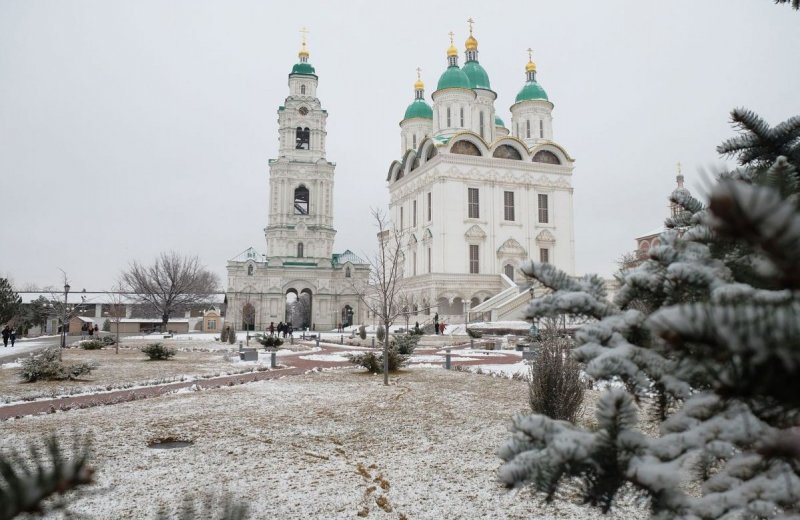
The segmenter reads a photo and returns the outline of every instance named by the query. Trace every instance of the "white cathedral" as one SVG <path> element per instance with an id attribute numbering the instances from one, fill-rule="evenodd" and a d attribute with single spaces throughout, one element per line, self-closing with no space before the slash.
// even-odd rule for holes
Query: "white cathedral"
<path id="1" fill-rule="evenodd" d="M 333 225 L 334 164 L 326 159 L 325 148 L 327 111 L 323 109 L 317 95 L 318 77 L 314 68 L 308 61 L 309 53 L 304 38 L 297 62 L 288 77 L 289 94 L 278 110 L 279 140 L 278 158 L 269 161 L 269 205 L 268 224 L 265 229 L 266 255 L 251 247 L 227 262 L 228 284 L 226 295 L 227 309 L 226 324 L 236 329 L 265 330 L 271 322 L 291 322 L 293 327 L 322 330 L 335 328 L 338 323 L 346 325 L 365 322 L 366 311 L 353 287 L 366 284 L 370 266 L 350 251 L 336 254 L 332 253 L 336 231 Z"/>
<path id="2" fill-rule="evenodd" d="M 497 320 L 518 318 L 533 294 L 518 268 L 521 262 L 531 259 L 551 263 L 570 274 L 574 274 L 573 188 L 571 182 L 575 159 L 553 137 L 552 112 L 554 106 L 537 80 L 537 68 L 530 55 L 525 70 L 526 80 L 512 104 L 510 130 L 496 113 L 494 103 L 498 95 L 492 90 L 488 75 L 478 60 L 478 43 L 473 34 L 470 19 L 470 35 L 466 41 L 465 64 L 460 68 L 452 34 L 446 66 L 432 95 L 433 107 L 425 101 L 424 85 L 419 77 L 414 86 L 415 97 L 401 122 L 401 160 L 392 161 L 387 175 L 392 226 L 403 233 L 404 289 L 413 315 L 437 313 L 451 320 L 464 318 Z"/>

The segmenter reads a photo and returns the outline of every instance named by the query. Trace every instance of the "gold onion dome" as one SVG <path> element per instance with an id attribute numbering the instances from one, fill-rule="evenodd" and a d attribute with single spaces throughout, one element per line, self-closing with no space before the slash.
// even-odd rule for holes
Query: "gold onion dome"
<path id="1" fill-rule="evenodd" d="M 533 61 L 529 59 L 528 63 L 526 64 L 525 71 L 528 72 L 534 72 L 537 70 L 536 65 Z"/>
<path id="2" fill-rule="evenodd" d="M 449 57 L 458 56 L 458 51 L 457 49 L 453 44 L 451 40 L 451 44 L 447 50 L 447 56 Z"/>
<path id="3" fill-rule="evenodd" d="M 309 56 L 309 52 L 306 46 L 306 42 L 303 42 L 300 50 L 298 53 L 298 57 L 303 58 L 308 58 Z"/>
<path id="4" fill-rule="evenodd" d="M 471 51 L 477 50 L 478 46 L 478 43 L 476 39 L 470 34 L 465 43 L 466 49 L 466 50 Z"/>
<path id="5" fill-rule="evenodd" d="M 414 85 L 415 90 L 424 90 L 424 82 L 420 79 L 418 78 Z"/>

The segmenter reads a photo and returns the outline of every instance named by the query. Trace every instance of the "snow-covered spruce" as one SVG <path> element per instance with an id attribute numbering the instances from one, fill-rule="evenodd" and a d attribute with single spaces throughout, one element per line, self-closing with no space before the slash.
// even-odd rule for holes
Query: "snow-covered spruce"
<path id="1" fill-rule="evenodd" d="M 800 513 L 800 430 L 800 392 L 796 391 L 800 365 L 800 118 L 795 117 L 773 128 L 749 111 L 735 109 L 732 120 L 744 133 L 718 147 L 718 152 L 736 157 L 741 167 L 721 175 L 706 206 L 682 191 L 673 195 L 672 201 L 684 209 L 666 221 L 667 231 L 660 236 L 661 245 L 650 249 L 648 259 L 635 270 L 620 273 L 621 289 L 611 303 L 594 276 L 572 279 L 548 265 L 531 262 L 523 271 L 553 291 L 530 304 L 527 314 L 530 319 L 567 313 L 592 318 L 576 332 L 575 357 L 586 364 L 586 373 L 599 380 L 623 382 L 625 389 L 613 388 L 598 401 L 596 430 L 588 431 L 568 423 L 536 415 L 515 417 L 510 428 L 512 436 L 498 452 L 504 462 L 498 477 L 509 486 L 531 485 L 553 500 L 562 484 L 577 483 L 582 500 L 608 511 L 627 489 L 647 496 L 653 518 L 762 518 Z M 660 424 L 655 438 L 641 433 L 642 409 Z"/>

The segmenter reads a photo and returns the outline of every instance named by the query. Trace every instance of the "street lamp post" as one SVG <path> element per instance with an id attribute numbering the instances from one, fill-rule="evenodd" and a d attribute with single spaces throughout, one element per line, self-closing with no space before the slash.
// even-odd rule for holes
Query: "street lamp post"
<path id="1" fill-rule="evenodd" d="M 68 294 L 70 289 L 70 286 L 67 282 L 64 286 L 64 303 L 62 323 L 61 332 L 62 332 L 61 339 L 61 349 L 65 349 L 66 339 L 67 315 L 68 314 L 67 309 Z"/>

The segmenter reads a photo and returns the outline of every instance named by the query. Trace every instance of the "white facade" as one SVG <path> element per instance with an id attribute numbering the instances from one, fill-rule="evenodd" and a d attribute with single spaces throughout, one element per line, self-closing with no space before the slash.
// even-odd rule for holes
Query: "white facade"
<path id="1" fill-rule="evenodd" d="M 294 327 L 322 330 L 334 328 L 338 323 L 362 323 L 366 314 L 353 287 L 355 282 L 366 280 L 369 266 L 350 251 L 338 254 L 332 252 L 336 231 L 333 226 L 333 196 L 335 164 L 326 160 L 325 151 L 327 114 L 317 97 L 318 77 L 308 61 L 308 53 L 304 42 L 297 62 L 289 76 L 289 95 L 278 111 L 279 139 L 279 157 L 269 161 L 269 209 L 265 231 L 267 254 L 261 254 L 251 247 L 228 262 L 227 324 L 239 329 L 266 330 L 270 323 L 291 322 Z"/>
<path id="2" fill-rule="evenodd" d="M 496 117 L 494 102 L 497 95 L 489 89 L 488 76 L 477 61 L 477 41 L 470 35 L 467 45 L 467 63 L 458 74 L 455 48 L 448 49 L 448 68 L 439 81 L 439 88 L 433 94 L 432 117 L 425 117 L 418 105 L 410 105 L 401 126 L 402 159 L 391 164 L 387 178 L 390 195 L 390 216 L 393 226 L 403 231 L 405 288 L 415 308 L 422 312 L 463 320 L 464 313 L 510 286 L 506 274 L 524 290 L 525 281 L 517 266 L 530 259 L 552 263 L 569 274 L 574 274 L 573 190 L 571 181 L 575 162 L 565 149 L 553 139 L 552 114 L 553 105 L 535 79 L 535 66 L 531 60 L 526 67 L 527 81 L 510 110 L 512 115 L 510 132 Z M 417 136 L 426 127 L 425 137 L 413 148 L 406 137 L 411 127 Z M 418 101 L 421 85 L 419 81 L 416 87 Z"/>

